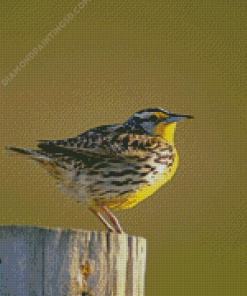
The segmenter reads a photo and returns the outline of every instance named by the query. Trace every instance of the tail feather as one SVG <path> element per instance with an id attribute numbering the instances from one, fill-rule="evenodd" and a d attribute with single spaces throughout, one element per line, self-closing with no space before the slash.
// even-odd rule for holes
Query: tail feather
<path id="1" fill-rule="evenodd" d="M 71 184 L 76 175 L 77 171 L 71 171 L 72 166 L 74 165 L 69 162 L 59 160 L 51 156 L 50 156 L 45 152 L 41 150 L 34 150 L 23 148 L 10 147 L 6 147 L 6 150 L 8 150 L 16 152 L 27 155 L 28 156 L 33 160 L 37 161 L 41 166 L 47 170 L 50 175 L 51 175 L 62 184 L 65 186 L 71 186 Z"/>
<path id="2" fill-rule="evenodd" d="M 41 161 L 45 161 L 49 162 L 51 159 L 50 157 L 43 152 L 38 150 L 34 150 L 23 148 L 10 147 L 6 147 L 6 149 L 12 151 L 27 155 L 34 159 L 34 160 Z"/>
<path id="3" fill-rule="evenodd" d="M 7 150 L 11 150 L 17 152 L 25 154 L 32 155 L 34 151 L 28 149 L 22 148 L 10 147 L 6 147 Z"/>

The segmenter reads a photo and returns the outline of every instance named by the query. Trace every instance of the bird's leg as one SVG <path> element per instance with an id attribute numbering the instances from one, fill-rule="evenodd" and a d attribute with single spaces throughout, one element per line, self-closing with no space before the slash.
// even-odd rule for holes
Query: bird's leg
<path id="1" fill-rule="evenodd" d="M 99 212 L 94 209 L 90 207 L 89 206 L 89 210 L 100 219 L 100 220 L 110 232 L 116 232 L 116 231 L 105 219 Z"/>
<path id="2" fill-rule="evenodd" d="M 115 215 L 108 210 L 105 206 L 101 205 L 99 205 L 100 207 L 105 213 L 109 218 L 113 224 L 113 225 L 115 228 L 115 232 L 119 233 L 120 234 L 124 233 L 124 232 L 118 220 Z"/>

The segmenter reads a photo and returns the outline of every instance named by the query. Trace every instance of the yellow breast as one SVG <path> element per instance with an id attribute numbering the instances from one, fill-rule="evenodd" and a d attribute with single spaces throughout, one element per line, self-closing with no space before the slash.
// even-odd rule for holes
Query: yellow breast
<path id="1" fill-rule="evenodd" d="M 106 207 L 114 209 L 125 209 L 130 208 L 151 195 L 156 191 L 169 180 L 171 179 L 175 172 L 177 168 L 178 164 L 178 155 L 176 150 L 174 147 L 174 161 L 172 166 L 170 170 L 164 173 L 159 175 L 155 182 L 151 185 L 144 185 L 138 192 L 134 192 L 121 197 L 113 198 L 105 200 L 102 202 Z M 160 136 L 174 146 L 174 134 L 176 126 L 176 123 L 172 123 L 168 125 L 165 125 L 161 123 L 154 129 L 154 134 Z"/>
<path id="2" fill-rule="evenodd" d="M 103 203 L 106 207 L 116 209 L 125 209 L 133 207 L 135 205 L 144 199 L 150 196 L 169 180 L 171 179 L 171 178 L 174 174 L 178 165 L 178 155 L 175 149 L 174 160 L 174 162 L 169 173 L 167 173 L 161 174 L 151 186 L 147 185 L 145 185 L 137 192 L 126 195 L 125 196 L 116 198 L 110 199 L 103 201 Z"/>

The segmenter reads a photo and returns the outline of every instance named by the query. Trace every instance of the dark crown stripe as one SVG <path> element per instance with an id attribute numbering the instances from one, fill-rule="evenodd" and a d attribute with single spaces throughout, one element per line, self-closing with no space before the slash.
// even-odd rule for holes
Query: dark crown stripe
<path id="1" fill-rule="evenodd" d="M 147 112 L 160 112 L 167 113 L 169 112 L 161 108 L 150 108 L 148 109 L 142 110 L 138 112 L 135 113 L 137 114 Z"/>

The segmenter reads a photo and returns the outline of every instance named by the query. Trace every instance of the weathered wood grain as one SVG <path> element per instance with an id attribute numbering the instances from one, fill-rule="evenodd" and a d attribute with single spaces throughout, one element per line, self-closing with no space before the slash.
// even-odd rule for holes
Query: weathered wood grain
<path id="1" fill-rule="evenodd" d="M 108 296 L 144 296 L 144 290 L 146 255 L 146 239 L 139 237 L 132 237 L 125 234 L 116 234 L 101 232 L 67 229 L 54 229 L 26 226 L 2 225 L 0 229 L 0 295 L 38 295 L 57 296 L 64 295 L 68 296 L 81 295 Z"/>

